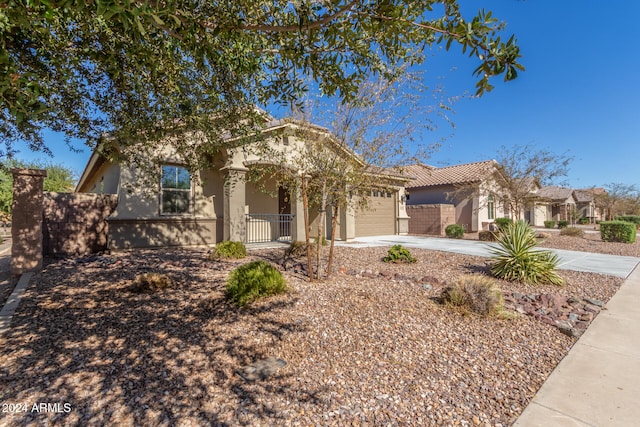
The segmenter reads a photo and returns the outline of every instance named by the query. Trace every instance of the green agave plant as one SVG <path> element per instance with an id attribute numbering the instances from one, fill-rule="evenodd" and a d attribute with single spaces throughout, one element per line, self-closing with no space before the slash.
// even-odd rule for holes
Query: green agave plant
<path id="1" fill-rule="evenodd" d="M 559 262 L 558 257 L 549 251 L 535 249 L 537 245 L 536 235 L 532 228 L 524 221 L 518 221 L 505 227 L 501 232 L 498 238 L 497 245 L 491 247 L 493 261 L 490 270 L 493 275 L 499 278 L 511 281 L 518 281 L 533 284 L 548 284 L 561 285 L 565 282 L 555 271 Z"/>

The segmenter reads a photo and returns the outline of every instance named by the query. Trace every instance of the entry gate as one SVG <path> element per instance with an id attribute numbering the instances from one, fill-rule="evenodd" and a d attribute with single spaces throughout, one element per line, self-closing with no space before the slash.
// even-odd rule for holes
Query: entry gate
<path id="1" fill-rule="evenodd" d="M 291 232 L 293 216 L 292 214 L 246 214 L 246 243 L 256 243 L 278 241 L 290 242 L 292 238 Z"/>

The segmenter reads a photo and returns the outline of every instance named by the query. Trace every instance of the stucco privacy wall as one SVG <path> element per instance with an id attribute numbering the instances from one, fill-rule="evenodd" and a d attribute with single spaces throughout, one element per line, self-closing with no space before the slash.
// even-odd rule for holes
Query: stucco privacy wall
<path id="1" fill-rule="evenodd" d="M 36 271 L 42 269 L 42 216 L 43 194 L 43 184 L 46 174 L 46 170 L 24 169 L 12 169 L 13 181 L 12 227 L 11 274 L 18 275 L 31 271 Z"/>
<path id="2" fill-rule="evenodd" d="M 445 226 L 456 223 L 456 210 L 453 204 L 421 204 L 419 205 L 412 205 L 406 206 L 406 210 L 409 217 L 409 234 L 445 235 Z"/>
<path id="3" fill-rule="evenodd" d="M 117 205 L 117 195 L 70 193 L 44 193 L 42 214 L 43 228 L 43 254 L 48 255 L 78 255 L 99 252 L 107 249 L 109 227 L 106 219 L 115 209 Z"/>

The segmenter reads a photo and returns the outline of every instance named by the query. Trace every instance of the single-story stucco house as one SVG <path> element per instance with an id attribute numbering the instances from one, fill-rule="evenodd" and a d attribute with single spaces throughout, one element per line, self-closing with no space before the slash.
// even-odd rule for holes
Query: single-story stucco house
<path id="1" fill-rule="evenodd" d="M 552 186 L 545 186 L 535 192 L 536 201 L 539 203 L 546 203 L 548 207 L 546 218 L 549 220 L 560 221 L 571 221 L 576 212 L 576 200 L 574 196 L 574 190 L 566 187 Z"/>
<path id="2" fill-rule="evenodd" d="M 488 224 L 492 223 L 496 218 L 506 216 L 497 188 L 491 179 L 497 164 L 493 159 L 485 161 L 442 167 L 436 167 L 419 163 L 409 165 L 403 168 L 406 175 L 413 178 L 406 186 L 409 196 L 408 205 L 445 205 L 450 204 L 455 207 L 455 214 L 451 222 L 463 226 L 466 232 L 473 232 L 488 228 Z"/>
<path id="3" fill-rule="evenodd" d="M 167 152 L 158 166 L 159 177 L 151 188 L 140 188 L 134 184 L 144 179 L 142 170 L 109 161 L 96 151 L 92 155 L 80 178 L 75 191 L 79 193 L 117 194 L 118 198 L 117 208 L 107 219 L 109 227 L 109 248 L 116 249 L 138 247 L 209 245 L 225 240 L 252 242 L 304 240 L 304 225 L 302 201 L 297 192 L 278 187 L 276 181 L 267 178 L 257 184 L 246 179 L 247 173 L 253 168 L 268 162 L 250 149 L 253 142 L 244 146 L 220 149 L 213 159 L 213 166 L 193 176 L 175 153 Z M 408 178 L 380 170 L 376 179 L 385 183 L 384 190 L 370 192 L 370 202 L 366 208 L 351 207 L 340 209 L 336 237 L 343 240 L 372 235 L 407 234 L 408 218 L 404 204 L 404 187 Z M 300 154 L 308 142 L 295 131 L 307 126 L 311 132 L 328 134 L 327 129 L 291 120 L 271 120 L 264 128 L 264 141 L 271 149 L 290 157 Z M 310 215 L 311 228 L 318 222 L 318 212 L 311 210 Z M 331 218 L 327 218 L 327 236 L 330 236 Z"/>
<path id="4" fill-rule="evenodd" d="M 595 201 L 595 194 L 599 189 L 576 189 L 574 192 L 574 197 L 576 201 L 576 209 L 579 218 L 588 218 L 591 223 L 595 223 L 595 221 L 603 219 L 603 216 L 599 209 L 597 209 Z"/>

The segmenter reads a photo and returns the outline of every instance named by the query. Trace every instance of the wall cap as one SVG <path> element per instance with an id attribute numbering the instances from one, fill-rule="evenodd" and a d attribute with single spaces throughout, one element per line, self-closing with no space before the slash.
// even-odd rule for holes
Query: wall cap
<path id="1" fill-rule="evenodd" d="M 42 169 L 36 169 L 16 168 L 12 168 L 10 172 L 14 175 L 12 176 L 20 175 L 33 176 L 37 176 L 46 177 L 47 175 L 47 171 Z"/>

